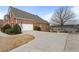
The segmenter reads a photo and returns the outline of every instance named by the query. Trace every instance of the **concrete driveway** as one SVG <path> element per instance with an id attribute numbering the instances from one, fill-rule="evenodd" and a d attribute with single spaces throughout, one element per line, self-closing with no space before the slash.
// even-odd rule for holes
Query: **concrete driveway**
<path id="1" fill-rule="evenodd" d="M 52 52 L 50 51 L 54 52 L 58 52 L 57 51 L 61 52 L 64 51 L 65 47 L 66 49 L 66 43 L 67 39 L 65 39 L 69 36 L 68 35 L 67 33 L 54 33 L 46 32 L 32 31 L 27 31 L 23 33 L 27 34 L 25 33 L 33 35 L 35 38 L 35 39 L 28 43 L 21 46 L 10 51 L 11 52 Z"/>
<path id="2" fill-rule="evenodd" d="M 79 52 L 79 34 L 69 34 L 68 39 L 67 37 L 66 47 L 64 51 L 69 52 Z"/>

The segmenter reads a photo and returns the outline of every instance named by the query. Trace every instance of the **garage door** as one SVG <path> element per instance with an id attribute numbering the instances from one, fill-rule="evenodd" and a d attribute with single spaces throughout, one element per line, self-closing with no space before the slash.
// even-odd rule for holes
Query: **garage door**
<path id="1" fill-rule="evenodd" d="M 22 24 L 22 31 L 29 30 L 33 30 L 33 24 Z"/>

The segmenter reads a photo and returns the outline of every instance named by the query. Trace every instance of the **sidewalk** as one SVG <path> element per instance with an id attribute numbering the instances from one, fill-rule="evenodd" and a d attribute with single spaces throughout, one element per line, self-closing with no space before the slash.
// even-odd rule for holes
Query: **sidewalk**
<path id="1" fill-rule="evenodd" d="M 10 36 L 10 35 L 3 33 L 0 31 L 0 35 L 1 37 L 5 37 Z"/>

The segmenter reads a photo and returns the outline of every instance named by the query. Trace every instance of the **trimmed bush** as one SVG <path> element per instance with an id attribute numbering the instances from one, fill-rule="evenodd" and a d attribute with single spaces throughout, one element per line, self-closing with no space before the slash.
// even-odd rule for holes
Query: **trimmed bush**
<path id="1" fill-rule="evenodd" d="M 7 34 L 20 34 L 21 32 L 21 27 L 17 24 L 16 24 L 12 27 L 8 24 L 7 24 L 1 28 L 1 31 Z"/>
<path id="2" fill-rule="evenodd" d="M 8 24 L 7 24 L 0 29 L 2 30 L 0 31 L 5 32 L 5 30 L 10 28 L 12 27 Z"/>
<path id="3" fill-rule="evenodd" d="M 13 27 L 13 30 L 12 30 L 14 34 L 20 34 L 21 32 L 21 27 L 17 24 L 16 23 Z"/>
<path id="4" fill-rule="evenodd" d="M 14 32 L 12 30 L 14 29 L 10 28 L 8 29 L 6 29 L 5 32 L 6 34 L 10 34 Z"/>
<path id="5" fill-rule="evenodd" d="M 34 30 L 41 31 L 41 28 L 37 26 L 36 27 L 35 25 Z"/>

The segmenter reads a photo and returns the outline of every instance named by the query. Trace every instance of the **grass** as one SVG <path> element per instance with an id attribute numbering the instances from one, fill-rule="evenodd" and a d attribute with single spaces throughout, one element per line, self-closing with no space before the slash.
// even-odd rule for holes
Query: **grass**
<path id="1" fill-rule="evenodd" d="M 11 50 L 17 47 L 29 42 L 35 38 L 31 35 L 25 34 L 21 34 L 19 35 L 13 35 L 5 37 L 2 37 L 1 35 L 0 40 L 0 51 L 2 52 Z"/>

